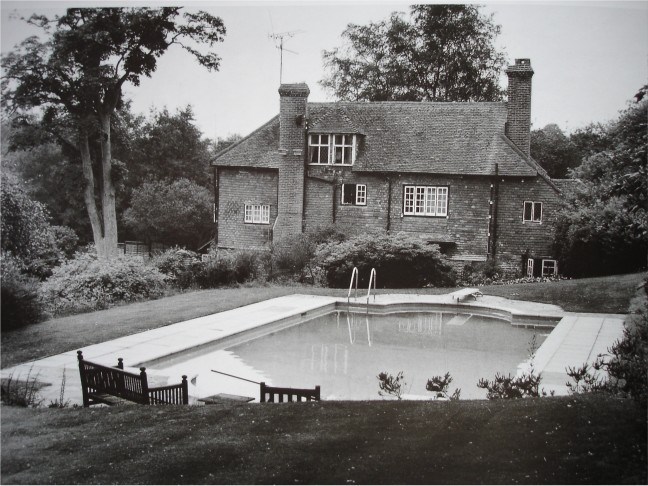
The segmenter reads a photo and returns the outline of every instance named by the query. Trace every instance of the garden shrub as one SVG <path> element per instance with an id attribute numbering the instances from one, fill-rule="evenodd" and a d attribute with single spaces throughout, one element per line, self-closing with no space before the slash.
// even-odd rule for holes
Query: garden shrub
<path id="1" fill-rule="evenodd" d="M 262 274 L 262 267 L 261 257 L 258 252 L 251 250 L 235 251 L 211 250 L 205 262 L 203 262 L 201 269 L 196 276 L 196 281 L 201 288 L 215 288 L 220 286 L 243 282 L 255 279 Z"/>
<path id="2" fill-rule="evenodd" d="M 353 267 L 357 267 L 359 272 L 359 285 L 364 287 L 368 285 L 371 269 L 375 267 L 377 274 L 377 286 L 381 288 L 418 288 L 426 286 L 454 286 L 456 278 L 454 271 L 444 260 L 437 245 L 428 244 L 416 237 L 404 233 L 392 234 L 367 234 L 354 237 L 345 241 L 320 245 L 316 251 L 315 260 L 324 273 L 324 277 L 329 287 L 343 287 L 348 286 Z"/>
<path id="3" fill-rule="evenodd" d="M 161 297 L 167 288 L 166 277 L 156 268 L 135 257 L 123 257 L 109 260 L 99 259 L 93 253 L 78 254 L 54 270 L 53 274 L 41 287 L 41 298 L 47 309 L 54 315 L 60 315 L 104 309 L 116 304 Z"/>
<path id="4" fill-rule="evenodd" d="M 272 247 L 271 273 L 273 278 L 284 275 L 294 278 L 303 283 L 307 278 L 314 282 L 315 278 L 315 262 L 313 258 L 319 245 L 325 243 L 338 243 L 346 239 L 345 233 L 338 227 L 334 225 L 320 226 L 305 233 L 288 237 L 280 241 Z"/>
<path id="5" fill-rule="evenodd" d="M 3 252 L 1 258 L 1 309 L 2 331 L 13 330 L 39 321 L 42 316 L 41 305 L 38 298 L 38 280 L 24 273 L 22 262 L 10 254 Z"/>
<path id="6" fill-rule="evenodd" d="M 489 285 L 502 279 L 504 273 L 495 260 L 489 260 L 482 262 L 472 262 L 464 266 L 461 276 L 460 284 L 470 286 Z"/>
<path id="7" fill-rule="evenodd" d="M 196 284 L 196 276 L 201 272 L 203 265 L 197 253 L 177 247 L 165 251 L 155 256 L 151 262 L 159 271 L 168 276 L 171 284 L 181 289 L 190 288 Z"/>

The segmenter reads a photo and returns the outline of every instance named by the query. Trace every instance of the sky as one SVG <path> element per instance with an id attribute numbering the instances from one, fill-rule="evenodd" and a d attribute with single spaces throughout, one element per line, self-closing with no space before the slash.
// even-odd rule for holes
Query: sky
<path id="1" fill-rule="evenodd" d="M 247 135 L 277 114 L 279 109 L 280 52 L 270 34 L 290 33 L 284 37 L 284 48 L 293 51 L 283 53 L 283 82 L 306 82 L 310 89 L 309 101 L 335 101 L 334 95 L 318 85 L 325 74 L 321 52 L 342 46 L 341 34 L 349 23 L 366 24 L 386 19 L 393 11 L 407 12 L 410 2 L 344 1 L 306 1 L 294 2 L 269 0 L 250 2 L 224 2 L 202 1 L 176 2 L 191 10 L 206 10 L 222 18 L 227 29 L 225 40 L 214 48 L 222 59 L 219 72 L 208 72 L 181 48 L 174 46 L 159 60 L 157 69 L 150 78 L 143 78 L 139 87 L 128 86 L 126 92 L 134 111 L 146 115 L 153 109 L 160 110 L 166 107 L 172 111 L 191 104 L 198 126 L 206 137 L 217 139 L 234 134 Z M 505 52 L 510 64 L 517 58 L 530 58 L 533 69 L 532 122 L 534 130 L 555 122 L 567 133 L 593 122 L 604 122 L 615 119 L 640 87 L 648 83 L 648 1 L 497 2 L 481 1 L 483 13 L 494 15 L 494 21 L 502 27 L 495 45 Z M 7 1 L 1 0 L 1 50 L 3 55 L 25 38 L 38 32 L 16 17 L 39 13 L 49 15 L 62 14 L 69 6 L 79 6 L 80 2 L 42 1 Z M 128 5 L 154 5 L 150 2 L 130 1 Z M 127 5 L 111 1 L 100 5 Z M 86 7 L 99 5 L 91 2 L 82 2 Z M 500 85 L 506 87 L 506 78 L 503 74 Z"/>

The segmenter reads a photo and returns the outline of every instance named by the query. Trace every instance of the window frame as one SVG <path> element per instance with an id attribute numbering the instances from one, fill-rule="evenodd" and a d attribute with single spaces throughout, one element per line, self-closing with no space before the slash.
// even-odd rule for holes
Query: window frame
<path id="1" fill-rule="evenodd" d="M 308 133 L 308 164 L 315 166 L 353 166 L 356 158 L 357 138 L 356 134 L 346 133 Z M 336 149 L 341 149 L 343 162 L 337 163 L 335 160 Z M 322 149 L 327 147 L 327 160 L 322 162 Z M 349 149 L 351 160 L 346 163 L 345 154 L 345 149 Z M 313 150 L 317 150 L 317 162 L 311 161 Z M 322 136 L 328 137 L 328 141 L 326 144 L 322 143 Z M 337 142 L 337 137 L 342 137 L 342 143 Z M 313 137 L 317 137 L 317 143 L 313 143 Z"/>
<path id="2" fill-rule="evenodd" d="M 526 222 L 533 223 L 542 224 L 543 214 L 543 203 L 538 201 L 531 201 L 525 200 L 523 204 L 523 220 L 522 218 L 523 223 L 528 223 Z M 536 207 L 539 207 L 540 211 L 540 215 L 538 219 L 536 219 Z M 527 205 L 530 205 L 530 220 L 527 216 Z"/>
<path id="3" fill-rule="evenodd" d="M 549 276 L 556 276 L 558 273 L 558 264 L 557 260 L 553 259 L 542 259 L 541 266 L 541 275 L 542 277 Z M 552 273 L 545 273 L 545 262 L 552 262 L 553 264 L 553 268 Z"/>
<path id="4" fill-rule="evenodd" d="M 403 216 L 441 217 L 448 218 L 449 192 L 449 186 L 416 185 L 412 184 L 403 184 Z"/>
<path id="5" fill-rule="evenodd" d="M 244 203 L 244 224 L 270 224 L 270 205 L 266 204 L 254 204 Z"/>
<path id="6" fill-rule="evenodd" d="M 340 204 L 344 206 L 367 206 L 367 188 L 366 184 L 341 184 L 341 193 Z M 353 201 L 345 201 L 345 186 L 355 186 L 355 189 L 353 197 Z"/>

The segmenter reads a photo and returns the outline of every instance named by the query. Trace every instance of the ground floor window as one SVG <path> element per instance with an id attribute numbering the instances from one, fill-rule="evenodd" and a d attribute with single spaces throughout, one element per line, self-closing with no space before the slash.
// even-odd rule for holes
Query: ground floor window
<path id="1" fill-rule="evenodd" d="M 404 191 L 403 214 L 408 215 L 433 216 L 447 216 L 448 198 L 448 187 L 422 186 L 411 186 L 405 185 Z"/>
<path id="2" fill-rule="evenodd" d="M 245 204 L 245 210 L 244 223 L 269 224 L 270 216 L 270 205 L 254 204 Z"/>
<path id="3" fill-rule="evenodd" d="M 554 276 L 558 274 L 558 264 L 556 260 L 552 259 L 537 259 L 529 258 L 527 261 L 527 269 L 526 273 L 528 277 L 537 277 Z"/>
<path id="4" fill-rule="evenodd" d="M 365 184 L 342 184 L 342 198 L 341 203 L 344 205 L 366 205 L 367 189 Z"/>

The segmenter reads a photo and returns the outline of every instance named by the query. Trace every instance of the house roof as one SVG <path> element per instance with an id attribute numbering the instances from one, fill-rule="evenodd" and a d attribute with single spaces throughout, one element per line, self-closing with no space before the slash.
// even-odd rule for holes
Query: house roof
<path id="1" fill-rule="evenodd" d="M 364 171 L 481 175 L 494 174 L 497 163 L 499 175 L 520 176 L 534 176 L 543 172 L 536 162 L 522 153 L 504 134 L 507 112 L 505 103 L 495 102 L 461 103 L 427 102 L 340 102 L 336 103 L 308 103 L 309 131 L 316 133 L 355 133 L 360 135 L 357 155 L 353 171 Z M 279 119 L 275 117 L 250 135 L 216 155 L 213 164 L 220 166 L 278 167 Z"/>

